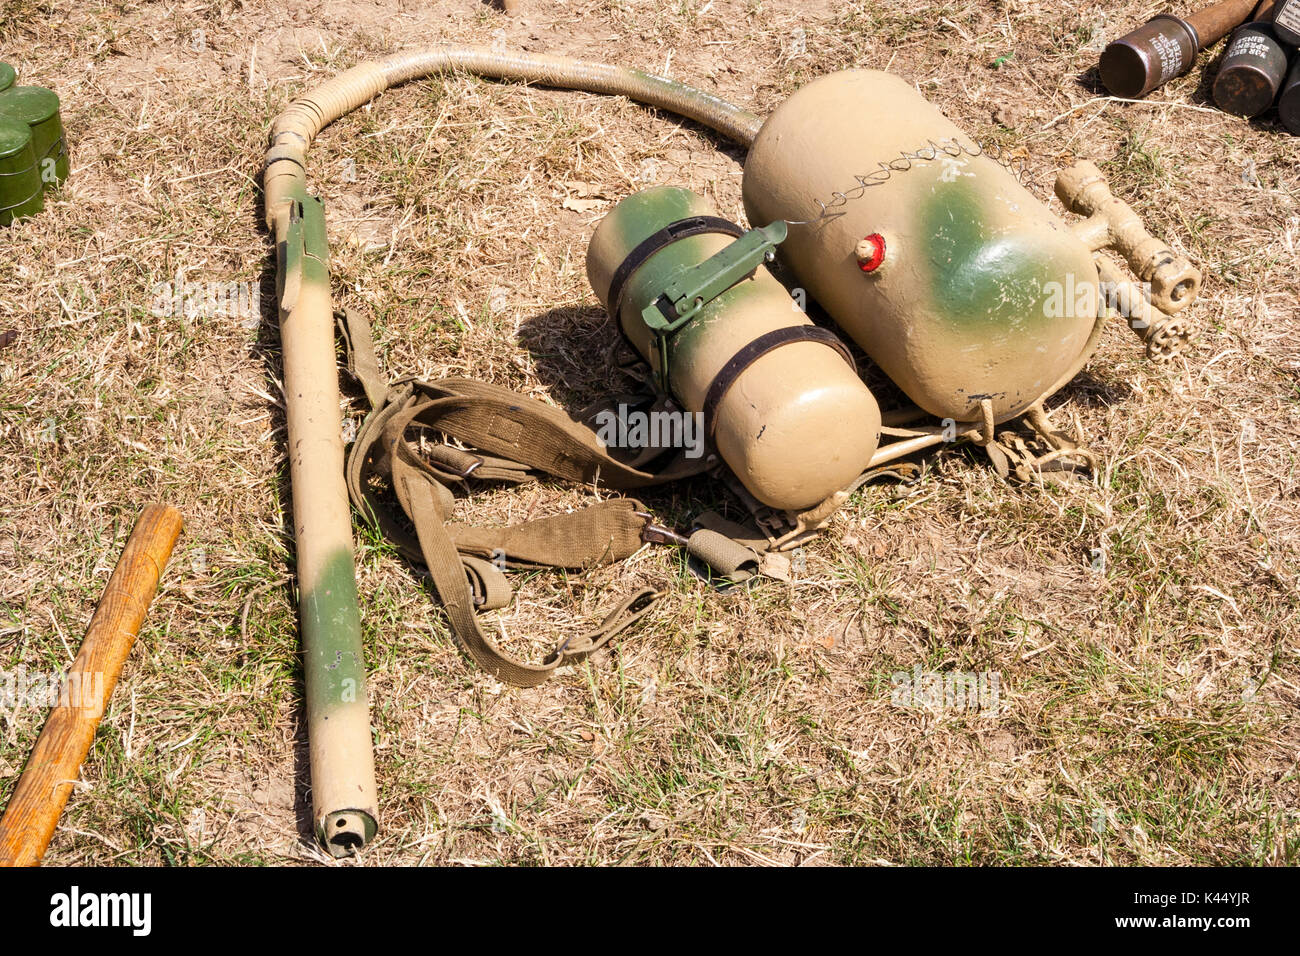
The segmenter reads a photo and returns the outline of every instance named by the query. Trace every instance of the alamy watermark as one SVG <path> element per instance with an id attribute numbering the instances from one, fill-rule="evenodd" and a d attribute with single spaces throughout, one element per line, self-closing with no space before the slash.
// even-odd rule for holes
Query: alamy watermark
<path id="1" fill-rule="evenodd" d="M 37 672 L 29 672 L 23 665 L 12 670 L 0 671 L 0 706 L 11 712 L 24 708 L 48 709 L 58 706 L 80 710 L 91 718 L 103 715 L 105 700 L 103 672 L 79 672 L 70 674 Z"/>
<path id="2" fill-rule="evenodd" d="M 253 282 L 223 281 L 187 281 L 179 274 L 176 281 L 158 283 L 153 288 L 153 298 L 150 311 L 155 317 L 194 318 L 232 317 L 252 321 L 261 321 L 261 297 L 260 284 Z"/>
<path id="3" fill-rule="evenodd" d="M 1048 318 L 1084 317 L 1095 318 L 1103 305 L 1109 310 L 1124 313 L 1124 303 L 1136 301 L 1137 296 L 1149 303 L 1152 297 L 1152 285 L 1147 282 L 1127 282 L 1119 283 L 1100 281 L 1094 278 L 1079 281 L 1073 273 L 1068 273 L 1064 282 L 1054 280 L 1043 284 L 1043 315 Z M 1131 324 L 1138 329 L 1144 328 L 1147 323 L 1136 318 Z"/>
<path id="4" fill-rule="evenodd" d="M 117 927 L 129 929 L 135 937 L 149 936 L 151 932 L 152 894 L 147 892 L 83 892 L 78 885 L 72 885 L 68 891 L 53 894 L 50 898 L 49 925 L 56 928 L 98 927 Z"/>
<path id="5" fill-rule="evenodd" d="M 900 708 L 973 712 L 991 716 L 999 715 L 1001 707 L 1001 677 L 998 671 L 926 671 L 916 664 L 911 671 L 898 671 L 891 674 L 891 704 Z"/>
<path id="6" fill-rule="evenodd" d="M 596 436 L 606 448 L 647 449 L 683 449 L 685 458 L 700 458 L 705 452 L 705 430 L 703 413 L 677 410 L 645 411 L 631 409 L 625 404 L 620 404 L 616 409 L 604 409 L 594 416 Z"/>

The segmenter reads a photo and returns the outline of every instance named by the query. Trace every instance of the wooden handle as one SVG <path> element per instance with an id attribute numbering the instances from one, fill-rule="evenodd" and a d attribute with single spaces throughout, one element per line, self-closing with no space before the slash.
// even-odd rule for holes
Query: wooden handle
<path id="1" fill-rule="evenodd" d="M 1197 32 L 1202 50 L 1212 45 L 1251 17 L 1258 0 L 1224 0 L 1218 3 L 1200 10 L 1186 17 L 1186 22 L 1190 23 Z"/>
<path id="2" fill-rule="evenodd" d="M 37 866 L 51 838 L 91 746 L 106 705 L 132 647 L 162 573 L 182 527 L 182 517 L 173 507 L 151 503 L 142 511 L 89 624 L 83 643 L 71 668 L 58 705 L 52 709 L 0 822 L 0 866 Z"/>

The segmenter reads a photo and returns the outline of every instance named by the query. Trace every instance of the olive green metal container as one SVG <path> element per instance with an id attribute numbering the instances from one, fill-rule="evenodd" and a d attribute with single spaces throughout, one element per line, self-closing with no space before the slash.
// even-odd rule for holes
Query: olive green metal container
<path id="1" fill-rule="evenodd" d="M 23 122 L 0 115 L 0 225 L 7 226 L 16 219 L 34 215 L 43 209 L 43 186 L 33 147 L 30 128 Z"/>
<path id="2" fill-rule="evenodd" d="M 69 167 L 68 155 L 60 113 L 59 97 L 49 89 L 33 86 L 14 86 L 0 93 L 0 115 L 25 122 L 31 129 L 32 146 L 43 183 L 51 187 L 61 183 L 67 178 Z"/>
<path id="3" fill-rule="evenodd" d="M 12 86 L 16 78 L 16 74 L 14 68 L 10 65 L 0 61 L 0 92 L 6 90 Z"/>

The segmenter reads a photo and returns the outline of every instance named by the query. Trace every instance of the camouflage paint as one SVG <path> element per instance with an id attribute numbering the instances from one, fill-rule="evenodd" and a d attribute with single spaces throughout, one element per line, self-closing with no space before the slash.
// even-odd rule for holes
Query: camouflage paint
<path id="1" fill-rule="evenodd" d="M 873 396 L 842 356 L 822 342 L 791 342 L 762 355 L 738 375 L 718 405 L 715 438 L 718 453 L 755 498 L 773 507 L 794 510 L 811 508 L 845 487 L 865 469 L 879 442 L 880 414 Z M 690 412 L 702 411 L 712 381 L 730 359 L 755 339 L 775 330 L 812 324 L 784 287 L 761 265 L 750 279 L 744 279 L 709 302 L 669 339 L 669 378 L 674 397 Z M 658 187 L 625 198 L 603 219 L 588 249 L 587 272 L 596 294 L 610 310 L 609 287 L 613 273 L 636 246 L 674 221 L 695 216 L 717 216 L 709 201 L 685 189 Z M 676 275 L 703 262 L 736 241 L 722 232 L 679 238 L 649 257 L 625 282 L 619 324 L 640 355 L 651 360 L 654 335 L 642 319 L 642 310 L 662 293 Z"/>
<path id="2" fill-rule="evenodd" d="M 922 207 L 921 219 L 923 231 L 932 237 L 924 259 L 929 268 L 926 284 L 940 316 L 952 324 L 955 330 L 979 334 L 987 329 L 1013 329 L 1022 323 L 1050 321 L 1042 304 L 1052 277 L 1050 264 L 1013 232 L 998 234 L 990 224 L 995 220 L 978 190 L 964 180 L 938 186 Z"/>
<path id="3" fill-rule="evenodd" d="M 310 584 L 300 584 L 299 606 L 302 637 L 310 758 L 313 769 L 313 795 L 317 786 L 317 772 L 340 775 L 346 782 L 331 789 L 342 792 L 323 807 L 317 802 L 314 820 L 319 840 L 337 857 L 372 840 L 377 830 L 374 786 L 363 779 L 367 763 L 373 776 L 368 699 L 353 555 L 349 548 L 326 556 L 320 568 L 299 566 L 300 577 L 310 577 Z M 354 831 L 359 821 L 362 830 L 360 841 Z"/>
<path id="4" fill-rule="evenodd" d="M 344 457 L 328 266 L 328 249 L 322 204 L 299 188 L 287 192 L 285 206 L 275 218 L 279 264 L 277 271 L 294 522 L 315 830 L 327 850 L 335 856 L 346 856 L 371 839 L 377 830 L 377 797 L 352 546 L 350 509 L 344 479 Z"/>
<path id="5" fill-rule="evenodd" d="M 365 676 L 354 562 L 351 552 L 343 551 L 327 557 L 310 586 L 302 589 L 299 596 L 300 619 L 306 636 L 304 658 L 310 720 L 328 720 L 330 713 L 339 705 L 365 700 Z"/>

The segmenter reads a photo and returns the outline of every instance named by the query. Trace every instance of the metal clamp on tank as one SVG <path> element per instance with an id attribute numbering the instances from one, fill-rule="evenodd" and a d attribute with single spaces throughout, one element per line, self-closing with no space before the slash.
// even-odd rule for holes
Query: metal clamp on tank
<path id="1" fill-rule="evenodd" d="M 676 275 L 661 294 L 642 310 L 642 319 L 654 335 L 649 360 L 658 388 L 671 395 L 668 355 L 668 341 L 674 333 L 696 317 L 704 307 L 738 283 L 752 277 L 760 265 L 773 261 L 776 247 L 787 237 L 788 227 L 786 221 L 777 221 L 765 227 L 750 230 L 735 241 L 705 261 Z"/>
<path id="2" fill-rule="evenodd" d="M 852 483 L 866 468 L 878 444 L 881 418 L 873 396 L 856 373 L 849 352 L 834 334 L 813 324 L 796 300 L 765 266 L 788 233 L 784 216 L 754 220 L 772 224 L 749 232 L 720 217 L 709 201 L 688 190 L 658 186 L 630 196 L 616 205 L 599 225 L 588 248 L 587 273 L 596 294 L 623 335 L 649 365 L 658 388 L 676 402 L 681 437 L 689 426 L 707 448 L 714 450 L 750 495 L 764 506 L 799 512 L 817 506 Z"/>

